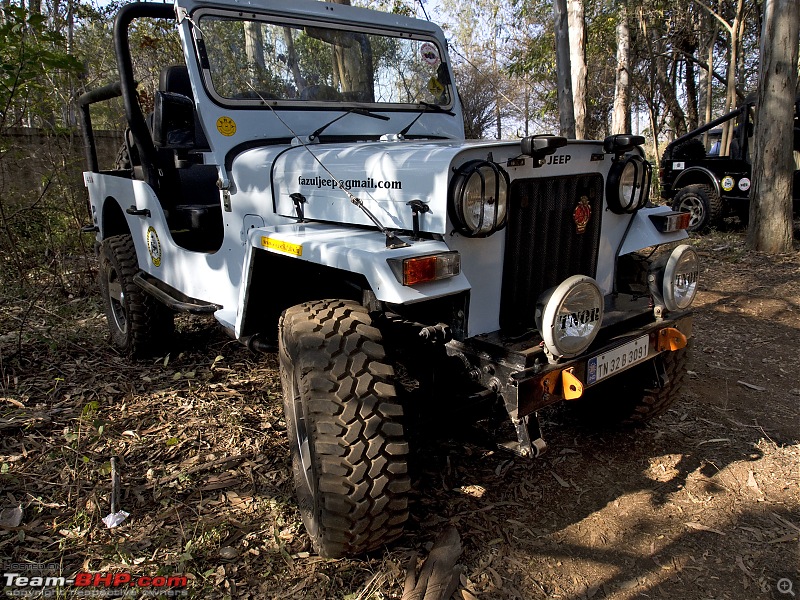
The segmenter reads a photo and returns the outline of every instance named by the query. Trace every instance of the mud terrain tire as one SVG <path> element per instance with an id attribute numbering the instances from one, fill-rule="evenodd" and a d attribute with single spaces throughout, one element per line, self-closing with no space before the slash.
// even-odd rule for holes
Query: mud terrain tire
<path id="1" fill-rule="evenodd" d="M 279 358 L 285 412 L 297 498 L 301 514 L 314 548 L 321 556 L 332 558 L 355 555 L 376 549 L 400 536 L 408 516 L 408 497 L 410 482 L 407 472 L 408 445 L 404 438 L 403 413 L 394 385 L 395 370 L 387 361 L 380 330 L 372 326 L 367 310 L 353 301 L 325 300 L 301 304 L 284 311 L 279 324 Z"/>
<path id="2" fill-rule="evenodd" d="M 708 185 L 693 184 L 680 189 L 675 196 L 672 205 L 672 210 L 692 213 L 688 230 L 692 232 L 701 232 L 707 228 L 719 224 L 722 214 L 722 200 L 713 188 Z"/>
<path id="3" fill-rule="evenodd" d="M 672 352 L 666 352 L 609 380 L 589 389 L 587 394 L 579 400 L 569 403 L 582 421 L 604 425 L 621 425 L 626 426 L 641 425 L 663 414 L 678 398 L 686 376 L 689 353 L 688 347 Z M 660 388 L 656 385 L 655 376 L 654 361 L 662 361 L 668 381 L 664 387 Z"/>
<path id="4" fill-rule="evenodd" d="M 145 292 L 134 283 L 133 278 L 139 270 L 134 244 L 131 235 L 120 235 L 107 238 L 100 244 L 99 259 L 99 283 L 112 343 L 119 351 L 137 357 L 150 356 L 166 347 L 174 331 L 174 314 L 167 307 Z"/>

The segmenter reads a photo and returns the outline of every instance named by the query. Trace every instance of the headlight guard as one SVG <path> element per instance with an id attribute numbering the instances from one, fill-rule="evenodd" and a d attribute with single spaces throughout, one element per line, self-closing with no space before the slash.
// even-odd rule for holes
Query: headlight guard
<path id="1" fill-rule="evenodd" d="M 626 214 L 634 213 L 645 205 L 649 198 L 652 169 L 649 163 L 636 154 L 616 160 L 609 171 L 606 183 L 606 199 L 609 209 L 616 214 Z"/>
<path id="2" fill-rule="evenodd" d="M 506 223 L 509 180 L 507 175 L 497 164 L 483 160 L 472 160 L 458 167 L 451 181 L 448 206 L 451 219 L 457 231 L 468 237 L 486 237 L 503 228 Z"/>

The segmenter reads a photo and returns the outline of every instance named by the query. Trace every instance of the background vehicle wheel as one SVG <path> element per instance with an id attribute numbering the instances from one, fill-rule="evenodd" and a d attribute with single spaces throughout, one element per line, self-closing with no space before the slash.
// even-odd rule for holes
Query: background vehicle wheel
<path id="1" fill-rule="evenodd" d="M 695 184 L 680 189 L 675 196 L 672 205 L 672 210 L 692 213 L 688 230 L 690 231 L 699 232 L 718 223 L 722 214 L 722 202 L 719 196 L 711 186 Z"/>
<path id="2" fill-rule="evenodd" d="M 113 345 L 121 351 L 136 357 L 148 356 L 166 346 L 174 330 L 174 315 L 169 309 L 154 298 L 146 294 L 133 282 L 133 278 L 139 270 L 134 244 L 130 235 L 120 235 L 107 238 L 101 243 L 99 259 L 99 285 Z"/>
<path id="3" fill-rule="evenodd" d="M 298 503 L 304 523 L 316 551 L 323 557 L 340 557 L 374 550 L 400 536 L 408 516 L 407 497 L 410 487 L 407 466 L 408 447 L 402 422 L 403 412 L 396 395 L 393 367 L 387 362 L 380 331 L 373 327 L 366 309 L 354 302 L 327 300 L 302 304 L 284 311 L 279 324 L 279 354 L 285 413 Z"/>
<path id="4" fill-rule="evenodd" d="M 592 424 L 613 425 L 640 425 L 664 413 L 677 399 L 684 382 L 689 354 L 688 347 L 676 351 L 663 353 L 652 360 L 648 361 L 590 389 L 580 400 L 567 403 L 576 413 L 580 419 Z M 655 361 L 661 361 L 668 381 L 663 388 L 657 385 Z"/>

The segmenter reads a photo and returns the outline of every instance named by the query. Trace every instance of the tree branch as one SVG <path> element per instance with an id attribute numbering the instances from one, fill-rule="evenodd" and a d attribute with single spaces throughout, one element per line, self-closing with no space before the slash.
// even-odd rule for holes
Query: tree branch
<path id="1" fill-rule="evenodd" d="M 691 54 L 679 49 L 675 50 L 682 55 L 686 59 L 702 68 L 706 71 L 710 73 L 711 76 L 722 84 L 727 85 L 727 80 L 715 71 L 710 70 L 707 63 L 698 59 Z M 735 89 L 738 98 L 742 101 L 745 97 L 744 92 L 737 85 Z M 662 56 L 668 57 L 670 55 L 662 54 Z"/>
<path id="2" fill-rule="evenodd" d="M 721 23 L 732 37 L 734 36 L 733 28 L 730 24 L 711 8 L 704 3 L 700 0 L 695 0 L 695 2 L 705 9 L 709 14 Z"/>

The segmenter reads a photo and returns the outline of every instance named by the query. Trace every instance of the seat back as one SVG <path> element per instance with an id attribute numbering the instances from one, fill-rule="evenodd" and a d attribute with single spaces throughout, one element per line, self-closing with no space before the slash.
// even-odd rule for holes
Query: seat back
<path id="1" fill-rule="evenodd" d="M 189 76 L 187 67 L 184 65 L 170 65 L 162 69 L 159 76 L 159 92 L 163 92 L 169 94 L 179 94 L 186 97 L 192 101 L 192 112 L 194 123 L 194 139 L 191 145 L 195 150 L 207 150 L 209 146 L 200 123 L 198 116 L 194 108 L 194 97 Z"/>
<path id="2" fill-rule="evenodd" d="M 161 91 L 180 94 L 194 100 L 187 68 L 185 65 L 172 65 L 163 68 L 160 73 L 159 82 L 159 90 Z"/>

